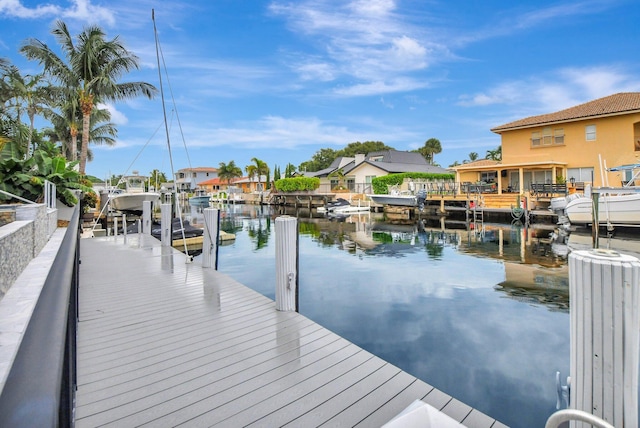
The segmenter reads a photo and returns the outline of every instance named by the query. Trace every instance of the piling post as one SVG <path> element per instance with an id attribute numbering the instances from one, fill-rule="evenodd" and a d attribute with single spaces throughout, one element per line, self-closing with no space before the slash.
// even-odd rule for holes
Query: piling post
<path id="1" fill-rule="evenodd" d="M 114 232 L 114 236 L 117 236 L 118 234 L 118 218 L 116 217 L 114 217 L 113 224 Z"/>
<path id="2" fill-rule="evenodd" d="M 276 269 L 276 309 L 282 311 L 298 311 L 298 237 L 297 218 L 292 216 L 284 215 L 275 219 Z"/>
<path id="3" fill-rule="evenodd" d="M 172 221 L 172 204 L 161 204 L 161 247 L 172 247 L 172 233 L 171 229 Z"/>
<path id="4" fill-rule="evenodd" d="M 599 417 L 618 428 L 638 427 L 638 378 L 640 317 L 637 310 L 640 303 L 640 261 L 635 257 L 620 254 L 614 251 L 594 249 L 589 251 L 573 251 L 569 257 L 571 348 L 570 361 L 570 408 L 587 412 Z"/>
<path id="5" fill-rule="evenodd" d="M 152 207 L 152 201 L 143 201 L 143 223 L 142 232 L 146 235 L 151 235 L 151 229 Z M 139 231 L 140 233 L 140 228 Z"/>
<path id="6" fill-rule="evenodd" d="M 219 229 L 219 218 L 220 212 L 218 209 L 210 208 L 206 208 L 203 210 L 204 220 L 204 230 L 202 266 L 209 268 L 213 266 L 216 271 L 218 267 L 217 263 L 218 257 Z"/>

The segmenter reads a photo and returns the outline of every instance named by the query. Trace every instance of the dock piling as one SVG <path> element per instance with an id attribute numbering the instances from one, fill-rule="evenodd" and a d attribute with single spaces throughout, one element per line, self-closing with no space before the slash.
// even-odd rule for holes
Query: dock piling
<path id="1" fill-rule="evenodd" d="M 640 317 L 637 310 L 640 300 L 639 282 L 640 278 L 640 262 L 637 258 L 612 251 L 595 249 L 590 251 L 573 251 L 569 257 L 571 350 L 570 365 L 570 408 L 585 411 L 603 419 L 616 427 L 638 427 L 638 378 Z"/>
<path id="2" fill-rule="evenodd" d="M 282 311 L 298 311 L 298 241 L 297 218 L 285 215 L 276 218 L 275 224 L 276 246 L 276 309 Z"/>

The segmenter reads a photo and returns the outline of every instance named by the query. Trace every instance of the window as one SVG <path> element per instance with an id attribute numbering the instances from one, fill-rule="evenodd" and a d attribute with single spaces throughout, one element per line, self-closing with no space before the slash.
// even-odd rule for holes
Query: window
<path id="1" fill-rule="evenodd" d="M 543 145 L 547 146 L 552 144 L 552 128 L 550 127 L 545 127 L 544 129 L 543 127 L 542 137 L 542 141 Z"/>
<path id="2" fill-rule="evenodd" d="M 596 125 L 589 125 L 585 127 L 585 135 L 586 141 L 595 141 L 596 139 Z"/>
<path id="3" fill-rule="evenodd" d="M 559 128 L 554 130 L 554 144 L 559 145 L 563 145 L 564 143 L 564 132 L 563 128 Z"/>
<path id="4" fill-rule="evenodd" d="M 372 176 L 366 176 L 365 179 L 365 183 L 367 184 L 371 184 L 373 179 L 373 178 L 377 177 L 374 175 L 370 175 Z"/>
<path id="5" fill-rule="evenodd" d="M 532 146 L 536 147 L 541 145 L 541 139 L 540 132 L 532 132 L 531 143 Z"/>
<path id="6" fill-rule="evenodd" d="M 492 183 L 496 181 L 497 177 L 497 172 L 495 171 L 489 171 L 487 172 L 481 172 L 481 181 L 487 183 Z"/>
<path id="7" fill-rule="evenodd" d="M 575 182 L 592 182 L 594 175 L 594 167 L 585 167 L 583 168 L 568 168 L 567 173 L 567 177 L 570 181 L 572 177 Z"/>

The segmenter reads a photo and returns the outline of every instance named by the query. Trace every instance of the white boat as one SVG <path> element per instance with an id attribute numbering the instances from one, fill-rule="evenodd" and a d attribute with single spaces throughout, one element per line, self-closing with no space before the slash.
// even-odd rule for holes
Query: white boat
<path id="1" fill-rule="evenodd" d="M 189 205 L 203 207 L 209 207 L 210 203 L 211 196 L 207 194 L 205 190 L 201 189 L 197 189 L 195 195 L 189 198 Z"/>
<path id="2" fill-rule="evenodd" d="M 598 224 L 623 225 L 640 225 L 640 188 L 631 185 L 640 172 L 635 174 L 629 182 L 627 186 L 619 188 L 600 188 L 598 200 Z M 565 209 L 565 213 L 571 224 L 589 224 L 593 223 L 593 219 L 592 198 L 586 197 L 576 199 L 568 202 Z M 618 171 L 640 169 L 640 164 L 633 164 L 610 168 L 609 171 Z"/>
<path id="3" fill-rule="evenodd" d="M 147 178 L 139 175 L 134 172 L 134 175 L 123 177 L 126 187 L 125 191 L 120 193 L 114 193 L 109 196 L 109 203 L 112 209 L 120 211 L 124 213 L 129 213 L 139 215 L 143 212 L 143 201 L 150 201 L 155 205 L 159 203 L 160 199 L 160 194 L 156 192 L 146 192 L 144 185 Z"/>
<path id="4" fill-rule="evenodd" d="M 371 194 L 367 195 L 372 201 L 378 204 L 383 205 L 397 206 L 416 207 L 424 206 L 424 202 L 426 198 L 426 192 L 422 190 L 416 193 L 393 191 L 389 194 Z"/>
<path id="5" fill-rule="evenodd" d="M 357 205 L 350 202 L 342 198 L 338 198 L 337 200 L 329 202 L 323 207 L 318 207 L 317 210 L 318 213 L 332 214 L 345 214 L 361 212 L 367 212 L 371 210 L 370 203 L 363 204 L 359 200 Z"/>
<path id="6" fill-rule="evenodd" d="M 582 193 L 573 193 L 566 196 L 555 197 L 550 199 L 550 210 L 554 212 L 563 212 L 570 201 L 580 198 L 584 198 L 586 196 Z"/>

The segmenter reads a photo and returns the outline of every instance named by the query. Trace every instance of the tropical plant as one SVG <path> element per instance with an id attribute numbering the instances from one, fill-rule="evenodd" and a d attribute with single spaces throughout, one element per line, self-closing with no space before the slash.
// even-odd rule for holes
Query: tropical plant
<path id="1" fill-rule="evenodd" d="M 30 75 L 22 75 L 17 67 L 13 65 L 8 65 L 2 68 L 2 79 L 5 84 L 3 89 L 5 101 L 8 107 L 15 110 L 15 118 L 20 123 L 22 114 L 26 113 L 29 121 L 26 145 L 24 151 L 27 155 L 35 149 L 32 138 L 35 128 L 35 119 L 36 115 L 42 113 L 52 102 L 52 92 L 49 85 L 47 85 L 42 74 Z"/>
<path id="2" fill-rule="evenodd" d="M 255 157 L 250 160 L 254 163 L 244 168 L 251 180 L 257 176 L 258 188 L 261 189 L 261 175 L 268 175 L 270 172 L 268 165 L 263 161 Z"/>
<path id="3" fill-rule="evenodd" d="M 336 178 L 338 182 L 337 186 L 336 186 L 331 190 L 347 190 L 347 188 L 344 184 L 345 179 L 346 177 L 344 174 L 343 170 L 341 168 L 337 170 L 330 173 L 327 177 L 331 179 L 332 178 Z"/>
<path id="4" fill-rule="evenodd" d="M 156 191 L 161 187 L 162 183 L 166 183 L 168 181 L 165 174 L 157 169 L 153 169 L 149 174 L 150 180 L 150 185 L 152 185 Z"/>
<path id="5" fill-rule="evenodd" d="M 77 45 L 70 34 L 65 23 L 58 20 L 52 32 L 60 45 L 64 55 L 64 60 L 57 55 L 44 43 L 36 39 L 30 39 L 19 49 L 28 59 L 35 60 L 44 66 L 45 74 L 68 90 L 68 98 L 73 101 L 76 95 L 79 108 L 82 113 L 82 141 L 80 153 L 79 172 L 84 176 L 88 153 L 88 146 L 90 139 L 90 120 L 93 109 L 99 103 L 127 99 L 142 95 L 152 99 L 157 91 L 153 85 L 143 82 L 118 82 L 119 78 L 124 74 L 138 68 L 138 58 L 126 49 L 117 36 L 111 40 L 106 40 L 104 31 L 96 26 L 88 26 L 77 37 Z"/>
<path id="6" fill-rule="evenodd" d="M 0 175 L 4 177 L 0 185 L 0 189 L 31 201 L 38 202 L 43 199 L 45 180 L 55 184 L 58 199 L 67 206 L 72 206 L 78 203 L 77 192 L 89 192 L 93 190 L 81 181 L 81 176 L 75 168 L 78 162 L 69 162 L 57 152 L 57 148 L 52 144 L 41 143 L 30 158 L 26 159 L 11 156 L 0 161 Z M 0 200 L 10 200 L 13 198 L 0 193 Z"/>
<path id="7" fill-rule="evenodd" d="M 472 162 L 476 161 L 479 157 L 478 153 L 476 152 L 470 152 L 468 156 L 469 157 L 469 161 Z"/>
<path id="8" fill-rule="evenodd" d="M 221 162 L 219 164 L 218 173 L 218 177 L 222 180 L 227 180 L 227 186 L 229 186 L 232 179 L 237 178 L 242 176 L 242 170 L 237 166 L 232 159 L 228 164 Z"/>
<path id="9" fill-rule="evenodd" d="M 502 159 L 502 146 L 498 146 L 496 149 L 492 150 L 488 150 L 486 153 L 486 159 L 497 161 L 501 161 Z"/>
<path id="10" fill-rule="evenodd" d="M 441 144 L 439 140 L 435 138 L 431 138 L 426 140 L 422 148 L 417 149 L 416 152 L 420 153 L 427 161 L 430 165 L 434 163 L 434 155 L 442 152 L 442 148 Z"/>

